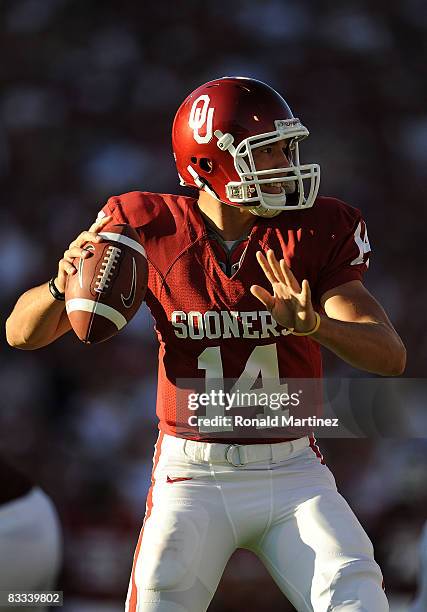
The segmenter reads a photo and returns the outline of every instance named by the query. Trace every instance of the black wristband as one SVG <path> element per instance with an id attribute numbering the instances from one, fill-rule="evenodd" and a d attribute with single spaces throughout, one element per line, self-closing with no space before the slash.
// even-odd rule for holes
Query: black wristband
<path id="1" fill-rule="evenodd" d="M 54 282 L 55 277 L 54 277 L 49 280 L 48 284 L 49 290 L 51 294 L 56 300 L 63 301 L 65 300 L 65 293 L 59 291 Z"/>

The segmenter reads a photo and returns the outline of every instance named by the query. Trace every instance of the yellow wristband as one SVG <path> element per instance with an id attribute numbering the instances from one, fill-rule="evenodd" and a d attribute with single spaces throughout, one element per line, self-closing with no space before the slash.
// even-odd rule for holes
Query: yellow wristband
<path id="1" fill-rule="evenodd" d="M 319 314 L 315 311 L 316 321 L 314 328 L 310 331 L 306 332 L 299 332 L 291 331 L 292 335 L 299 336 L 308 336 L 314 334 L 319 328 L 321 322 L 321 318 Z"/>

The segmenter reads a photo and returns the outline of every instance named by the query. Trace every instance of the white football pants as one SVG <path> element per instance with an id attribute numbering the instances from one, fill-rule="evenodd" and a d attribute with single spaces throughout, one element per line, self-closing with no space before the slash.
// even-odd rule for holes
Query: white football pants
<path id="1" fill-rule="evenodd" d="M 345 500 L 337 491 L 334 479 L 329 469 L 321 463 L 306 438 L 293 442 L 269 445 L 251 445 L 248 464 L 245 448 L 239 453 L 226 445 L 191 442 L 161 434 L 157 443 L 154 459 L 153 482 L 147 501 L 147 512 L 135 554 L 125 612 L 201 612 L 206 610 L 214 594 L 228 560 L 237 547 L 252 550 L 261 559 L 281 590 L 299 612 L 387 612 L 389 608 L 382 586 L 382 574 L 373 556 L 372 544 Z M 257 461 L 257 448 L 262 459 Z"/>
<path id="2" fill-rule="evenodd" d="M 40 488 L 34 488 L 28 494 L 0 506 L 0 591 L 34 591 L 51 590 L 55 588 L 55 580 L 60 568 L 62 547 L 59 523 L 56 511 L 49 497 Z M 8 612 L 19 609 L 28 612 L 42 612 L 46 608 L 29 606 L 19 608 L 0 605 L 0 612 Z"/>

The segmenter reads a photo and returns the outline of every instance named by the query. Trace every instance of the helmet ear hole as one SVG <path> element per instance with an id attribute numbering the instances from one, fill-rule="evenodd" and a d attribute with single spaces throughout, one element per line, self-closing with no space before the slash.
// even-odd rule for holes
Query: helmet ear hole
<path id="1" fill-rule="evenodd" d="M 213 166 L 213 165 L 210 159 L 206 158 L 201 158 L 199 161 L 199 165 L 202 170 L 207 173 L 208 173 L 212 172 Z"/>
<path id="2" fill-rule="evenodd" d="M 191 163 L 196 164 L 197 164 L 197 157 L 192 156 L 191 159 Z"/>

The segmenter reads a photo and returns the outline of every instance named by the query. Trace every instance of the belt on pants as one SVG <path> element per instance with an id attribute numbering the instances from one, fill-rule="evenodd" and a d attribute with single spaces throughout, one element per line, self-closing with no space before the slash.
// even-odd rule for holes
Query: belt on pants
<path id="1" fill-rule="evenodd" d="M 294 440 L 285 442 L 269 444 L 256 444 L 246 445 L 213 443 L 203 442 L 176 438 L 181 442 L 184 453 L 189 459 L 198 462 L 218 463 L 229 464 L 237 467 L 259 462 L 266 462 L 277 463 L 284 460 L 294 453 L 310 445 L 308 436 Z"/>

